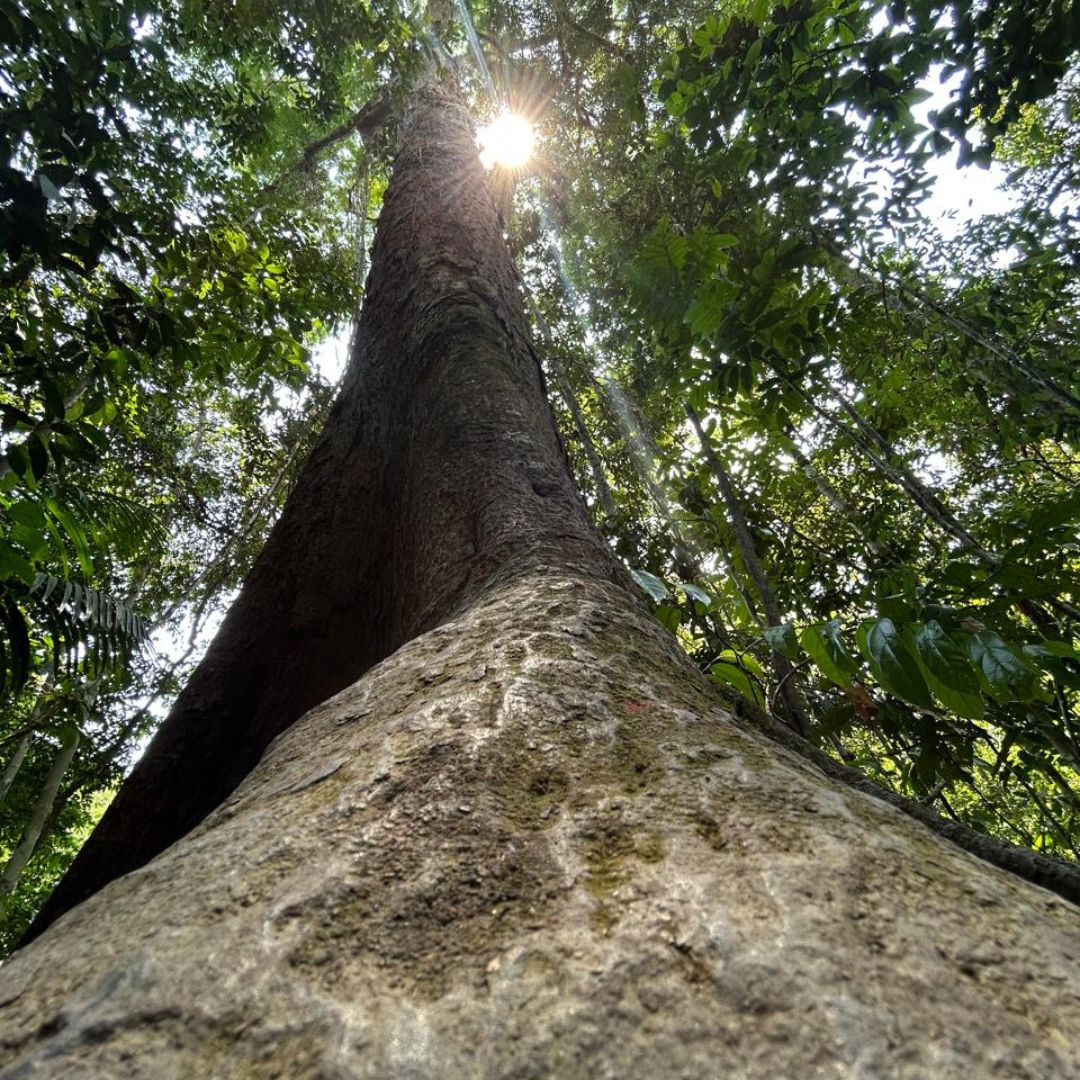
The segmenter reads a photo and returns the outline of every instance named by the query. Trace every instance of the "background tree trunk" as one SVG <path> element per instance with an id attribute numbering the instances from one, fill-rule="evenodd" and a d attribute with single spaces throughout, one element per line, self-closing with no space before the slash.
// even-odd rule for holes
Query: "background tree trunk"
<path id="1" fill-rule="evenodd" d="M 765 614 L 765 627 L 780 627 L 784 621 L 775 593 L 759 557 L 756 545 L 740 497 L 736 492 L 731 480 L 695 410 L 688 403 L 686 411 L 697 436 L 703 453 L 715 480 L 744 566 L 753 582 Z M 777 681 L 777 690 L 784 714 L 793 728 L 805 737 L 809 736 L 811 726 L 796 670 L 790 659 L 771 649 L 771 662 Z"/>
<path id="2" fill-rule="evenodd" d="M 46 776 L 19 841 L 0 874 L 0 895 L 8 895 L 13 892 L 27 864 L 33 855 L 56 801 L 60 786 L 78 747 L 80 736 L 78 729 L 73 726 L 64 731 L 61 743 Z"/>

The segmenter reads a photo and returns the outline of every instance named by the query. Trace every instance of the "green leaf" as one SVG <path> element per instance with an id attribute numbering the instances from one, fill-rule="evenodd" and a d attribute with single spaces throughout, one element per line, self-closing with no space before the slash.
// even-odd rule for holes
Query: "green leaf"
<path id="1" fill-rule="evenodd" d="M 1022 700 L 1029 696 L 1034 679 L 1034 674 L 1030 666 L 1014 653 L 1000 636 L 992 631 L 984 630 L 973 634 L 968 643 L 969 654 L 994 696 L 1002 700 Z"/>
<path id="2" fill-rule="evenodd" d="M 929 620 L 914 636 L 916 654 L 931 690 L 946 708 L 960 716 L 970 719 L 981 720 L 984 716 L 984 707 L 979 691 L 978 675 L 972 667 L 968 657 L 935 620 Z"/>
<path id="3" fill-rule="evenodd" d="M 708 392 L 706 387 L 699 385 L 689 392 L 687 399 L 689 404 L 699 415 L 706 412 L 708 408 Z"/>
<path id="4" fill-rule="evenodd" d="M 14 443 L 6 450 L 6 457 L 12 472 L 21 478 L 26 479 L 28 472 L 32 476 L 30 458 L 28 451 L 23 443 Z"/>
<path id="5" fill-rule="evenodd" d="M 84 575 L 88 579 L 92 579 L 94 574 L 88 539 L 85 532 L 70 512 L 50 496 L 46 496 L 44 502 L 51 515 L 57 520 L 70 540 L 75 550 L 77 558 Z"/>
<path id="6" fill-rule="evenodd" d="M 760 679 L 764 678 L 764 670 L 759 662 L 751 652 L 737 652 L 733 649 L 725 649 L 716 656 L 717 661 L 742 667 Z"/>
<path id="7" fill-rule="evenodd" d="M 49 466 L 49 456 L 45 443 L 37 433 L 31 433 L 26 440 L 26 446 L 34 478 L 39 481 L 46 476 Z"/>
<path id="8" fill-rule="evenodd" d="M 674 633 L 678 630 L 682 622 L 683 617 L 683 613 L 680 608 L 669 602 L 660 602 L 655 612 L 656 617 L 665 628 Z"/>
<path id="9" fill-rule="evenodd" d="M 860 650 L 869 662 L 872 670 L 879 683 L 887 690 L 910 703 L 923 708 L 933 708 L 933 701 L 921 671 L 914 657 L 903 642 L 892 619 L 882 618 L 862 624 L 857 631 L 857 639 Z"/>
<path id="10" fill-rule="evenodd" d="M 50 201 L 63 201 L 63 196 L 61 192 L 54 182 L 43 172 L 38 175 L 38 183 L 43 195 Z"/>
<path id="11" fill-rule="evenodd" d="M 707 282 L 695 293 L 693 301 L 688 307 L 683 320 L 695 335 L 707 338 L 721 326 L 725 318 L 725 306 L 738 292 L 738 287 L 730 281 L 720 279 Z"/>
<path id="12" fill-rule="evenodd" d="M 798 659 L 802 651 L 793 624 L 786 621 L 783 625 L 766 627 L 761 635 L 773 651 L 779 653 L 792 660 Z"/>
<path id="13" fill-rule="evenodd" d="M 31 583 L 35 575 L 33 567 L 23 554 L 5 540 L 0 539 L 0 580 L 13 577 L 18 578 L 27 583 Z"/>
<path id="14" fill-rule="evenodd" d="M 1045 652 L 1057 657 L 1062 657 L 1068 659 L 1072 659 L 1080 662 L 1080 650 L 1077 650 L 1072 644 L 1062 641 L 1057 641 L 1049 640 L 1040 642 L 1037 647 Z"/>
<path id="15" fill-rule="evenodd" d="M 31 500 L 20 500 L 7 506 L 5 511 L 12 521 L 32 529 L 41 530 L 45 529 L 45 514 L 40 504 Z"/>
<path id="16" fill-rule="evenodd" d="M 834 619 L 827 622 L 806 627 L 799 635 L 799 642 L 826 677 L 839 686 L 849 689 L 852 684 L 852 676 L 858 671 L 858 661 L 848 651 L 843 641 L 838 620 Z"/>
<path id="17" fill-rule="evenodd" d="M 113 348 L 105 355 L 105 365 L 111 375 L 118 379 L 122 379 L 128 369 L 129 363 L 129 350 L 122 348 Z"/>
<path id="18" fill-rule="evenodd" d="M 679 582 L 679 586 L 687 596 L 699 602 L 707 607 L 712 603 L 711 598 L 707 592 L 695 584 L 684 582 Z"/>
<path id="19" fill-rule="evenodd" d="M 1080 689 L 1080 656 L 1066 646 L 1067 652 L 1059 653 L 1051 650 L 1049 646 L 1066 644 L 1059 642 L 1044 642 L 1033 644 L 1027 644 L 1022 647 L 1022 654 L 1035 665 L 1074 689 Z"/>
<path id="20" fill-rule="evenodd" d="M 724 652 L 731 655 L 731 660 L 719 660 L 710 666 L 709 673 L 715 680 L 730 686 L 759 706 L 764 708 L 766 703 L 763 691 L 759 683 L 748 673 L 752 670 L 746 661 L 750 658 L 743 654 L 740 659 L 742 666 L 735 662 L 735 655 L 730 649 Z"/>
<path id="21" fill-rule="evenodd" d="M 631 568 L 630 573 L 635 582 L 648 594 L 653 601 L 658 603 L 669 596 L 668 590 L 664 583 L 657 577 L 649 572 L 641 569 Z"/>
<path id="22" fill-rule="evenodd" d="M 1080 491 L 1073 491 L 1035 510 L 1030 516 L 1028 533 L 1041 533 L 1063 525 L 1076 523 L 1080 518 Z"/>

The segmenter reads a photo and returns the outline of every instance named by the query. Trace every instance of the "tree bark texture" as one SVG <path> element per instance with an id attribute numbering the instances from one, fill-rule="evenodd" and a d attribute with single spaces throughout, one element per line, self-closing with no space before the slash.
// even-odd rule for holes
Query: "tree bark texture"
<path id="1" fill-rule="evenodd" d="M 804 758 L 735 723 L 674 642 L 623 589 L 593 575 L 542 568 L 500 583 L 458 617 L 415 639 L 281 735 L 225 805 L 149 865 L 105 887 L 5 964 L 0 992 L 0 1078 L 372 1077 L 958 1077 L 1058 1078 L 1080 1073 L 1080 922 L 1075 906 L 961 851 L 885 803 L 828 778 Z"/>
<path id="2" fill-rule="evenodd" d="M 493 586 L 542 565 L 575 567 L 605 578 L 626 576 L 591 531 L 585 507 L 569 475 L 527 329 L 519 282 L 476 150 L 467 109 L 455 92 L 430 85 L 415 100 L 403 127 L 393 180 L 381 213 L 354 353 L 331 417 L 262 553 L 216 639 L 146 752 L 34 925 L 31 935 L 113 878 L 140 866 L 204 818 L 248 773 L 270 741 L 308 709 L 347 686 L 401 644 L 445 619 Z"/>

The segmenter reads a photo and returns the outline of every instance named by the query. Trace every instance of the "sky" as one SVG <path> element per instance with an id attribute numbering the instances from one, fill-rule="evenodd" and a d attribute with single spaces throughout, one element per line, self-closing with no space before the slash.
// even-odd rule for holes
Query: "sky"
<path id="1" fill-rule="evenodd" d="M 1008 171 L 995 161 L 987 168 L 971 164 L 961 169 L 957 164 L 958 148 L 954 147 L 951 153 L 931 159 L 929 170 L 935 179 L 933 192 L 922 208 L 928 219 L 935 222 L 945 237 L 951 239 L 965 223 L 987 214 L 998 213 L 1009 209 L 1014 200 L 1002 188 Z M 959 85 L 960 75 L 942 84 L 937 70 L 932 70 L 923 87 L 931 92 L 932 96 L 911 110 L 916 121 L 927 125 L 929 113 L 946 105 Z"/>

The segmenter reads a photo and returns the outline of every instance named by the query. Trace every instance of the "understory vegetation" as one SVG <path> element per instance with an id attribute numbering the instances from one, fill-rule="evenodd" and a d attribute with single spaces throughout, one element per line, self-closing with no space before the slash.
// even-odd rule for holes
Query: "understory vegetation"
<path id="1" fill-rule="evenodd" d="M 338 0 L 0 0 L 0 894 L 0 947 L 10 949 L 67 866 L 193 664 L 263 541 L 334 398 L 319 346 L 346 333 L 361 296 L 368 246 L 394 154 L 396 120 L 426 52 L 442 55 L 470 94 L 478 125 L 508 109 L 536 125 L 537 151 L 524 167 L 492 174 L 524 285 L 555 414 L 593 518 L 688 653 L 719 683 L 892 789 L 983 832 L 1066 859 L 1080 858 L 1080 245 L 1080 6 L 1069 0 L 964 4 L 929 0 L 725 0 L 721 3 L 568 0 L 416 5 Z M 942 220 L 939 192 L 958 177 L 975 195 L 967 213 Z"/>

